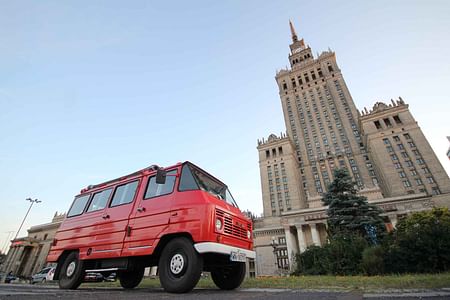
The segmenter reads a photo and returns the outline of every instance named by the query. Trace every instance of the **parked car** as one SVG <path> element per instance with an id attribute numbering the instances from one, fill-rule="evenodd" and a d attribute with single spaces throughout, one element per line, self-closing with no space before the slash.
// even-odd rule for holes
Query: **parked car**
<path id="1" fill-rule="evenodd" d="M 16 276 L 11 273 L 13 272 L 8 273 L 5 277 L 5 278 L 4 282 L 7 283 L 11 283 L 13 281 L 19 279 Z"/>
<path id="2" fill-rule="evenodd" d="M 116 281 L 117 277 L 116 273 L 114 272 L 112 273 L 108 276 L 104 278 L 104 281 L 108 282 L 112 282 Z"/>
<path id="3" fill-rule="evenodd" d="M 102 282 L 104 280 L 104 276 L 100 273 L 86 273 L 85 278 L 84 276 L 84 281 L 87 282 Z"/>
<path id="4" fill-rule="evenodd" d="M 55 272 L 55 268 L 53 267 L 48 267 L 41 270 L 41 271 L 37 273 L 32 276 L 30 282 L 31 284 L 38 283 L 43 283 L 47 281 L 53 280 L 53 276 Z"/>

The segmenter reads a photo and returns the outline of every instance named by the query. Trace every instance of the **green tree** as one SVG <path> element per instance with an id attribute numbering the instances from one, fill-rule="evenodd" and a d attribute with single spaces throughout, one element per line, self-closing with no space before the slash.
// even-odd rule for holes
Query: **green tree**
<path id="1" fill-rule="evenodd" d="M 414 213 L 399 221 L 395 230 L 387 240 L 386 247 L 386 255 L 385 262 L 387 271 L 403 273 L 404 272 L 437 272 L 450 270 L 450 211 L 446 208 L 434 208 L 433 210 Z"/>
<path id="2" fill-rule="evenodd" d="M 335 235 L 350 234 L 358 234 L 366 238 L 366 240 L 374 244 L 384 235 L 385 231 L 384 223 L 380 214 L 382 210 L 376 206 L 368 203 L 366 197 L 357 195 L 356 185 L 352 180 L 346 169 L 336 169 L 334 172 L 334 181 L 328 187 L 328 191 L 324 196 L 322 200 L 328 207 L 327 213 L 328 215 L 328 224 L 330 239 Z"/>

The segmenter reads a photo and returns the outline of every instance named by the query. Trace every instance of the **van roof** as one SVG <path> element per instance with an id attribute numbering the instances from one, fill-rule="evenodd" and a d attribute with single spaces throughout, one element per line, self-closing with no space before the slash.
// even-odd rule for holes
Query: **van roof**
<path id="1" fill-rule="evenodd" d="M 148 167 L 120 177 L 94 185 L 90 185 L 80 191 L 80 194 L 85 194 L 83 193 L 89 192 L 98 188 L 107 186 L 114 183 L 140 176 L 152 173 L 156 171 L 161 167 L 155 164 Z M 174 165 L 167 167 L 163 168 L 165 169 L 169 169 L 179 167 L 180 165 L 189 164 L 207 174 L 216 180 L 220 183 L 225 184 L 214 176 L 192 163 L 188 161 L 184 161 L 186 162 L 179 162 Z"/>

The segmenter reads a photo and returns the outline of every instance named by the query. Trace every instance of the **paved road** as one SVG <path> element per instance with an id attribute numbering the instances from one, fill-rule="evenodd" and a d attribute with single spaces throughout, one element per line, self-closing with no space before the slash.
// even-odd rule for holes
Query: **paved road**
<path id="1" fill-rule="evenodd" d="M 263 300 L 278 299 L 335 300 L 347 300 L 368 299 L 372 300 L 383 299 L 399 299 L 403 300 L 416 299 L 450 299 L 450 290 L 441 290 L 421 292 L 415 292 L 388 294 L 364 294 L 361 292 L 344 292 L 314 291 L 279 289 L 239 289 L 235 291 L 222 291 L 215 289 L 195 289 L 191 293 L 179 295 L 166 293 L 161 289 L 155 288 L 151 289 L 143 288 L 139 288 L 132 290 L 124 290 L 120 288 L 96 288 L 82 287 L 75 291 L 61 290 L 55 286 L 43 285 L 13 284 L 0 284 L 0 299 L 12 299 L 37 300 L 56 299 L 73 300 L 77 299 L 88 300 L 94 299 L 99 300 L 130 299 L 166 299 L 201 300 L 212 299 L 216 300 L 229 299 L 237 300 L 244 299 L 265 299 Z"/>

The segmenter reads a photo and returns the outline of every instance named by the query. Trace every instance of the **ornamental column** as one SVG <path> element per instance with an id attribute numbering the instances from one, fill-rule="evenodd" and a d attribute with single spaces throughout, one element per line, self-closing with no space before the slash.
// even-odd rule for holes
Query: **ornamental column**
<path id="1" fill-rule="evenodd" d="M 290 269 L 292 267 L 294 260 L 295 254 L 299 253 L 295 243 L 295 236 L 291 233 L 290 226 L 286 226 L 284 227 L 286 239 L 286 243 L 288 255 Z"/>
<path id="2" fill-rule="evenodd" d="M 296 225 L 297 230 L 297 234 L 299 245 L 300 254 L 301 253 L 305 251 L 307 247 L 304 235 L 303 229 L 301 223 L 300 225 Z"/>
<path id="3" fill-rule="evenodd" d="M 320 236 L 318 231 L 317 224 L 313 223 L 314 224 L 309 224 L 311 229 L 312 238 L 313 242 L 314 245 L 318 246 L 322 246 L 321 243 Z"/>

